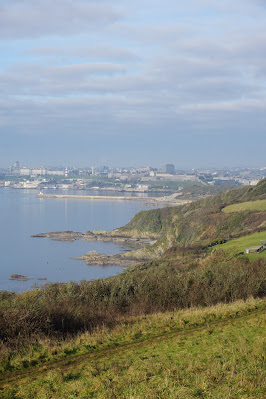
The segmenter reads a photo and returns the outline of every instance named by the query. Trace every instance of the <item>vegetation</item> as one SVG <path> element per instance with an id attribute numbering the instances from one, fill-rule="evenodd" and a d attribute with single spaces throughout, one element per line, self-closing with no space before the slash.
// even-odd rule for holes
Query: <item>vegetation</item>
<path id="1" fill-rule="evenodd" d="M 151 254 L 152 260 L 127 269 L 121 275 L 103 280 L 51 284 L 44 287 L 20 294 L 0 292 L 0 371 L 2 375 L 2 398 L 72 398 L 77 397 L 124 398 L 194 398 L 262 398 L 262 362 L 263 310 L 265 313 L 266 272 L 266 258 L 263 253 L 256 256 L 239 255 L 245 248 L 266 237 L 266 211 L 253 209 L 230 213 L 221 212 L 228 205 L 266 200 L 266 178 L 255 187 L 247 187 L 218 194 L 217 196 L 182 206 L 140 212 L 125 226 L 117 230 L 121 233 L 158 237 L 157 244 L 144 250 Z M 38 368 L 44 363 L 48 374 L 43 375 L 44 368 Z M 21 372 L 27 380 L 19 382 Z M 54 374 L 49 373 L 53 368 L 60 369 Z"/>
<path id="2" fill-rule="evenodd" d="M 230 205 L 222 209 L 222 211 L 226 213 L 230 213 L 244 211 L 249 210 L 266 211 L 266 200 L 259 200 L 255 201 L 243 202 L 244 203 Z"/>
<path id="3" fill-rule="evenodd" d="M 250 262 L 246 257 L 239 259 L 234 259 L 222 251 L 217 251 L 212 255 L 205 257 L 199 248 L 183 248 L 183 255 L 170 251 L 161 259 L 155 260 L 131 269 L 121 275 L 107 279 L 88 282 L 61 284 L 52 284 L 42 288 L 16 295 L 2 291 L 0 306 L 0 339 L 11 348 L 15 348 L 37 340 L 41 337 L 51 337 L 63 338 L 70 334 L 76 334 L 86 330 L 90 331 L 104 324 L 110 326 L 115 325 L 121 316 L 148 314 L 163 311 L 186 308 L 193 306 L 208 306 L 223 302 L 227 303 L 240 299 L 246 299 L 250 296 L 263 297 L 265 293 L 266 259 Z"/>
<path id="4" fill-rule="evenodd" d="M 263 232 L 246 235 L 242 237 L 231 240 L 223 244 L 218 244 L 220 245 L 215 246 L 215 250 L 217 250 L 221 249 L 226 252 L 230 254 L 230 256 L 236 256 L 240 254 L 245 253 L 247 248 L 254 246 L 260 246 L 262 241 L 266 244 L 266 231 L 263 231 Z M 266 258 L 266 250 L 263 251 L 259 253 L 251 253 L 247 255 L 244 256 L 246 256 L 251 260 L 253 260 L 261 258 Z"/>
<path id="5" fill-rule="evenodd" d="M 145 231 L 146 235 L 158 233 L 159 239 L 153 248 L 149 251 L 159 255 L 169 248 L 176 246 L 186 246 L 197 243 L 198 244 L 207 245 L 214 241 L 221 239 L 228 240 L 243 235 L 266 229 L 266 213 L 261 211 L 251 210 L 244 211 L 234 214 L 221 212 L 222 209 L 229 205 L 239 203 L 245 202 L 249 200 L 266 200 L 266 178 L 253 187 L 245 187 L 225 192 L 214 196 L 182 206 L 169 208 L 163 208 L 150 211 L 143 211 L 138 214 L 125 226 L 119 229 L 121 233 L 134 231 L 134 235 L 138 230 L 142 235 Z"/>
<path id="6" fill-rule="evenodd" d="M 181 191 L 181 195 L 177 197 L 185 200 L 192 200 L 206 197 L 207 196 L 212 196 L 217 194 L 221 192 L 224 192 L 229 190 L 236 189 L 235 185 L 222 184 L 224 185 L 207 185 L 199 184 L 197 185 L 193 184 L 193 185 L 183 187 Z"/>
<path id="7" fill-rule="evenodd" d="M 103 327 L 92 334 L 86 333 L 74 339 L 61 342 L 44 341 L 37 347 L 33 347 L 26 353 L 17 354 L 10 362 L 28 368 L 23 373 L 17 372 L 1 377 L 0 386 L 2 398 L 93 398 L 178 398 L 182 399 L 193 398 L 263 398 L 265 383 L 263 376 L 263 341 L 265 329 L 265 300 L 250 299 L 246 302 L 240 301 L 230 305 L 218 305 L 214 307 L 192 309 L 183 311 L 160 313 L 145 317 L 122 319 L 114 329 Z M 46 358 L 54 361 L 32 371 L 32 366 L 42 363 Z"/>

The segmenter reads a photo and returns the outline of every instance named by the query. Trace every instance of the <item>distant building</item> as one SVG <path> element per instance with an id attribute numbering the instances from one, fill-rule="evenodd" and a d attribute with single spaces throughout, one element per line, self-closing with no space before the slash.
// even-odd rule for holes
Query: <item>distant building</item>
<path id="1" fill-rule="evenodd" d="M 17 161 L 15 162 L 13 168 L 12 166 L 10 171 L 12 175 L 19 175 L 20 173 L 20 169 L 21 167 L 19 162 Z"/>
<path id="2" fill-rule="evenodd" d="M 61 170 L 47 170 L 46 174 L 48 175 L 55 176 L 64 176 L 65 171 Z"/>
<path id="3" fill-rule="evenodd" d="M 162 172 L 168 174 L 174 174 L 175 172 L 175 166 L 172 164 L 166 164 L 162 166 Z"/>
<path id="4" fill-rule="evenodd" d="M 46 175 L 46 169 L 43 167 L 39 167 L 41 168 L 37 168 L 31 169 L 31 175 L 33 176 L 44 175 L 42 176 Z"/>
<path id="5" fill-rule="evenodd" d="M 147 192 L 148 192 L 149 188 L 149 185 L 138 184 L 136 190 L 136 191 Z"/>
<path id="6" fill-rule="evenodd" d="M 182 175 L 175 175 L 168 173 L 159 173 L 159 171 L 156 175 L 156 177 L 150 177 L 149 179 L 152 180 L 152 179 L 170 181 L 175 181 L 182 182 L 187 181 L 200 182 L 200 180 L 197 176 L 193 175 L 184 174 Z M 144 181 L 148 181 L 148 179 L 147 178 L 143 178 L 140 180 Z"/>
<path id="7" fill-rule="evenodd" d="M 19 173 L 19 175 L 24 176 L 30 176 L 31 174 L 31 169 L 26 167 L 22 167 L 24 168 L 20 168 Z"/>
<path id="8" fill-rule="evenodd" d="M 253 246 L 248 248 L 246 248 L 246 253 L 248 254 L 252 252 L 256 252 L 259 253 L 265 250 L 266 248 L 266 239 L 262 241 L 261 240 L 261 245 L 257 246 Z"/>

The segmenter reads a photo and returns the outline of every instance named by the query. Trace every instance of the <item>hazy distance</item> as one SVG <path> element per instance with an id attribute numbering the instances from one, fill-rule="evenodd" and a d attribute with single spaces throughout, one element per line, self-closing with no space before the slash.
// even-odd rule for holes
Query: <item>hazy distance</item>
<path id="1" fill-rule="evenodd" d="M 119 1 L 69 0 L 10 1 L 2 0 L 0 18 L 0 152 L 1 166 L 8 167 L 18 158 L 23 164 L 84 165 L 128 165 L 159 166 L 165 163 L 174 163 L 177 168 L 243 166 L 264 166 L 265 160 L 266 92 L 265 94 L 266 38 L 265 30 L 266 16 L 265 2 L 257 0 L 214 1 L 206 0 L 190 0 L 185 2 L 149 0 L 142 2 Z"/>

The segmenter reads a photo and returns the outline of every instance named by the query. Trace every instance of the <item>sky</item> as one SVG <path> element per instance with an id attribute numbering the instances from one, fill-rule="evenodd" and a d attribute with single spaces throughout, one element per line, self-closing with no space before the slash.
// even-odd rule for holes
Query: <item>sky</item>
<path id="1" fill-rule="evenodd" d="M 163 0 L 31 0 L 0 0 L 0 167 L 8 167 L 17 160 L 28 166 L 47 165 L 100 166 L 159 166 L 172 162 L 177 168 L 250 167 L 266 166 L 266 0 Z"/>

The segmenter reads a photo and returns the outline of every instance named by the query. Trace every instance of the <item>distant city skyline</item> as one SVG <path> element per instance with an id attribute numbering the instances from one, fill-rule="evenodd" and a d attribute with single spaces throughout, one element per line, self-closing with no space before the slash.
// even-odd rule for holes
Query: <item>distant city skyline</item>
<path id="1" fill-rule="evenodd" d="M 8 167 L 18 160 L 25 165 L 58 165 L 159 166 L 173 163 L 177 169 L 243 167 L 265 167 L 266 123 L 266 3 L 260 0 L 223 0 L 189 0 L 185 2 L 150 0 L 143 1 L 95 0 L 38 0 L 11 1 L 1 0 L 0 20 L 0 167 Z"/>
<path id="2" fill-rule="evenodd" d="M 22 165 L 17 160 L 12 166 L 6 169 L 0 168 L 0 187 L 6 187 L 18 189 L 39 189 L 43 196 L 42 191 L 47 189 L 88 190 L 98 191 L 105 190 L 119 192 L 129 192 L 142 193 L 167 191 L 172 192 L 188 185 L 193 186 L 197 185 L 204 186 L 207 191 L 209 186 L 240 185 L 255 185 L 262 179 L 266 177 L 266 167 L 258 169 L 253 168 L 219 169 L 206 170 L 202 169 L 179 170 L 172 164 L 167 164 L 163 165 L 159 168 L 149 167 L 110 167 L 106 166 L 81 168 L 77 167 L 55 167 L 39 166 L 31 167 Z M 218 192 L 215 188 L 213 192 Z"/>
<path id="3" fill-rule="evenodd" d="M 48 163 L 38 163 L 38 161 L 35 163 L 27 162 L 23 163 L 19 161 L 15 161 L 8 165 L 0 164 L 0 169 L 4 169 L 6 170 L 14 167 L 21 168 L 39 168 L 52 169 L 54 168 L 62 170 L 66 168 L 75 169 L 93 169 L 97 170 L 102 168 L 115 169 L 140 169 L 149 168 L 153 169 L 162 170 L 168 165 L 174 166 L 175 170 L 185 171 L 202 170 L 222 170 L 247 169 L 266 170 L 266 162 L 257 166 L 247 164 L 243 166 L 236 165 L 234 166 L 229 166 L 219 167 L 221 166 L 205 167 L 198 166 L 192 167 L 179 167 L 174 164 L 152 164 L 148 165 L 138 164 L 108 164 L 106 165 L 95 162 L 96 163 L 78 164 L 72 164 L 68 162 L 64 163 L 60 162 L 56 164 Z M 20 166 L 15 166 L 16 163 Z"/>
<path id="4" fill-rule="evenodd" d="M 242 172 L 247 171 L 255 171 L 266 172 L 266 166 L 253 167 L 249 166 L 241 167 L 229 167 L 229 166 L 222 168 L 202 168 L 198 167 L 194 168 L 177 168 L 174 164 L 152 165 L 147 166 L 141 165 L 114 165 L 116 166 L 108 165 L 104 165 L 98 164 L 88 165 L 59 164 L 55 165 L 49 164 L 36 164 L 32 165 L 29 163 L 22 164 L 20 161 L 16 161 L 7 167 L 3 167 L 0 163 L 0 169 L 6 173 L 10 172 L 25 175 L 28 170 L 30 175 L 33 170 L 35 175 L 43 175 L 48 171 L 60 171 L 64 174 L 73 171 L 90 171 L 90 173 L 94 174 L 94 172 L 99 173 L 105 173 L 111 171 L 120 171 L 124 173 L 126 171 L 143 173 L 144 171 L 165 173 L 170 175 L 173 174 L 177 174 L 181 172 L 193 174 L 198 172 L 200 173 L 209 171 L 213 173 L 218 172 L 230 173 L 234 171 L 238 171 Z"/>

